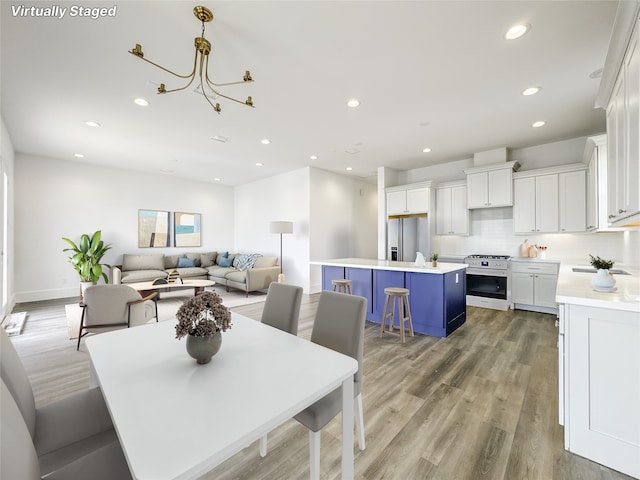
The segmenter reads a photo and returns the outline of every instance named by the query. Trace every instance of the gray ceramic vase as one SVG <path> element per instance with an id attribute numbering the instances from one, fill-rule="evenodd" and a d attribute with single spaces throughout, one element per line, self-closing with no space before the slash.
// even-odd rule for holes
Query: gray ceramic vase
<path id="1" fill-rule="evenodd" d="M 196 360 L 198 364 L 205 364 L 209 362 L 212 356 L 218 352 L 221 346 L 222 336 L 220 332 L 218 332 L 210 336 L 203 337 L 201 336 L 187 335 L 186 346 L 188 354 Z"/>

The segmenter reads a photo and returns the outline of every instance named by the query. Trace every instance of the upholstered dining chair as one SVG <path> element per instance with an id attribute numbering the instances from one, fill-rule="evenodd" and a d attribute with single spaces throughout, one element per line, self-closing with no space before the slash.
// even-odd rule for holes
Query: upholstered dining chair
<path id="1" fill-rule="evenodd" d="M 78 335 L 77 350 L 79 350 L 80 342 L 83 336 L 89 333 L 103 332 L 123 328 L 131 327 L 147 323 L 155 317 L 157 322 L 157 305 L 155 301 L 157 291 L 143 298 L 134 288 L 127 285 L 120 284 L 93 285 L 86 289 L 83 296 L 83 308 Z"/>
<path id="2" fill-rule="evenodd" d="M 299 315 L 303 290 L 302 287 L 280 283 L 272 282 L 269 287 L 262 314 L 261 321 L 264 323 L 294 335 L 298 332 Z M 267 452 L 267 434 L 260 438 L 260 454 L 264 457 Z"/>
<path id="3" fill-rule="evenodd" d="M 46 475 L 59 469 L 94 451 L 113 443 L 117 438 L 109 413 L 99 388 L 88 389 L 40 407 L 36 409 L 33 391 L 25 369 L 13 343 L 2 328 L 0 328 L 0 377 L 15 402 L 30 436 L 42 475 Z M 1 430 L 5 432 L 4 409 Z M 0 478 L 24 478 L 18 477 L 0 475 Z M 3 455 L 6 444 L 3 440 L 2 447 Z M 2 468 L 6 465 L 3 457 Z"/>
<path id="4" fill-rule="evenodd" d="M 262 314 L 261 321 L 264 323 L 294 335 L 297 335 L 301 302 L 303 289 L 299 286 L 290 285 L 281 283 L 273 282 L 269 287 Z"/>
<path id="5" fill-rule="evenodd" d="M 92 450 L 84 451 L 82 455 L 77 456 L 43 476 L 39 460 L 31 435 L 19 408 L 4 381 L 0 381 L 0 446 L 0 478 L 10 480 L 40 480 L 44 477 L 48 480 L 83 480 L 90 479 L 95 480 L 130 479 L 131 477 L 126 461 L 117 439 Z"/>

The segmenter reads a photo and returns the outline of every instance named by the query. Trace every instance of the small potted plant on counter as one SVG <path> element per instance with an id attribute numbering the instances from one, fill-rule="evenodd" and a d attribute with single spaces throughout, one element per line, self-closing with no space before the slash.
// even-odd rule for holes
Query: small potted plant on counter
<path id="1" fill-rule="evenodd" d="M 432 267 L 437 267 L 437 262 L 439 255 L 438 253 L 434 253 L 431 255 Z"/>
<path id="2" fill-rule="evenodd" d="M 595 257 L 590 254 L 590 263 L 597 271 L 596 275 L 592 279 L 592 287 L 597 291 L 613 291 L 616 281 L 612 274 L 608 271 L 614 266 L 614 262 L 609 260 L 604 260 L 598 256 Z"/>

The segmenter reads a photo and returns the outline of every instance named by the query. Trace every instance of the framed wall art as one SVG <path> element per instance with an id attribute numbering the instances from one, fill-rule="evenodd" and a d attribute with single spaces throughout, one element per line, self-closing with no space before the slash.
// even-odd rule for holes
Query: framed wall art
<path id="1" fill-rule="evenodd" d="M 201 214 L 197 213 L 178 212 L 174 212 L 174 247 L 197 247 L 201 246 Z"/>
<path id="2" fill-rule="evenodd" d="M 170 212 L 166 211 L 148 210 L 138 209 L 138 248 L 158 247 L 170 247 Z"/>

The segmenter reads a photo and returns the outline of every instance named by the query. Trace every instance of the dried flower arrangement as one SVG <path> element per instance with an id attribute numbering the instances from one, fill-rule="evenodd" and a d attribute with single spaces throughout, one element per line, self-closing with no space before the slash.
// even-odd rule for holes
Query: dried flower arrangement
<path id="1" fill-rule="evenodd" d="M 217 293 L 209 291 L 205 291 L 185 301 L 180 307 L 176 315 L 178 322 L 176 326 L 176 338 L 179 339 L 187 335 L 191 335 L 205 337 L 220 331 L 224 332 L 231 327 L 231 313 L 227 307 L 222 304 L 222 299 Z"/>

